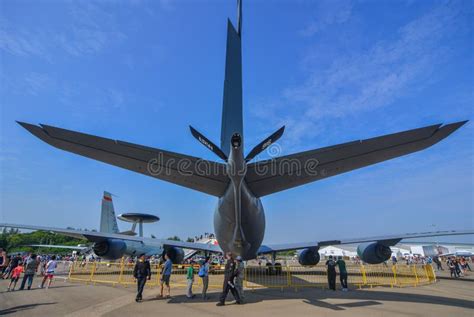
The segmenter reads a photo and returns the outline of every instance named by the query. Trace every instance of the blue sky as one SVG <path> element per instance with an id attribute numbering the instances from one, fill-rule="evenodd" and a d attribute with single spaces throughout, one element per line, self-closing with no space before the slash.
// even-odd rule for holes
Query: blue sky
<path id="1" fill-rule="evenodd" d="M 148 212 L 161 216 L 161 222 L 146 227 L 146 232 L 162 237 L 177 235 L 183 238 L 211 230 L 216 198 L 55 149 L 33 137 L 16 124 L 15 120 L 52 125 L 211 159 L 216 158 L 193 139 L 187 127 L 191 124 L 215 141 L 219 141 L 224 70 L 226 18 L 236 19 L 235 1 L 44 1 L 0 1 L 0 78 L 1 130 L 0 221 L 64 227 L 98 228 L 102 190 L 114 192 L 116 212 Z M 432 124 L 473 119 L 474 89 L 474 5 L 472 1 L 260 1 L 244 2 L 243 49 L 244 106 L 246 146 L 251 147 L 283 124 L 287 127 L 278 148 L 285 154 L 381 135 Z M 433 229 L 474 229 L 473 126 L 470 122 L 444 141 L 424 151 L 263 198 L 267 221 L 265 242 L 290 242 L 422 231 Z"/>

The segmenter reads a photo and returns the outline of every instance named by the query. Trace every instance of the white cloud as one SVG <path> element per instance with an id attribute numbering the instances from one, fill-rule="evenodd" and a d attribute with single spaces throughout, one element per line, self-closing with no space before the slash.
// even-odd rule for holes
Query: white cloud
<path id="1" fill-rule="evenodd" d="M 34 27 L 28 28 L 15 22 L 4 18 L 0 20 L 0 49 L 10 54 L 23 57 L 30 56 L 40 57 L 51 61 L 53 56 L 62 51 L 73 56 L 80 56 L 94 54 L 98 53 L 114 43 L 118 43 L 125 39 L 126 35 L 120 31 L 120 26 L 110 7 L 105 7 L 103 2 L 87 1 L 77 2 L 69 2 L 66 14 L 70 22 L 66 24 L 60 29 L 56 28 L 39 28 L 35 25 Z"/>
<path id="2" fill-rule="evenodd" d="M 101 51 L 109 44 L 120 41 L 126 38 L 125 34 L 121 32 L 115 18 L 110 9 L 102 8 L 99 3 L 87 2 L 77 2 L 70 10 L 72 19 L 72 23 L 67 34 L 62 34 L 57 37 L 58 42 L 63 49 L 71 55 L 78 56 L 97 53 Z"/>
<path id="3" fill-rule="evenodd" d="M 29 74 L 25 76 L 25 91 L 32 95 L 37 95 L 42 92 L 53 87 L 55 84 L 52 78 L 50 78 L 47 74 L 37 73 L 29 73 Z"/>
<path id="4" fill-rule="evenodd" d="M 310 138 L 320 134 L 322 122 L 388 106 L 401 97 L 423 87 L 428 82 L 436 66 L 442 64 L 450 54 L 450 48 L 442 42 L 456 26 L 459 9 L 449 4 L 444 4 L 436 7 L 427 13 L 402 26 L 394 36 L 389 35 L 395 40 L 377 42 L 366 51 L 347 50 L 336 57 L 332 63 L 322 68 L 312 67 L 306 68 L 307 75 L 303 83 L 285 89 L 275 101 L 259 102 L 266 105 L 253 114 L 262 119 L 277 122 L 289 122 L 287 131 L 291 136 L 290 146 L 296 147 L 306 138 Z M 341 21 L 344 19 L 328 18 L 323 21 Z M 311 51 L 309 55 L 316 55 L 319 53 Z M 266 115 L 272 113 L 271 118 Z"/>
<path id="5" fill-rule="evenodd" d="M 18 28 L 14 27 L 8 23 L 5 19 L 0 19 L 0 49 L 10 54 L 20 56 L 25 56 L 38 55 L 45 56 L 46 54 L 45 47 L 41 42 L 37 33 L 33 33 L 26 30 L 22 28 Z"/>
<path id="6" fill-rule="evenodd" d="M 304 36 L 312 36 L 321 31 L 322 31 L 329 26 L 335 24 L 341 24 L 345 22 L 350 19 L 352 12 L 353 7 L 351 1 L 347 0 L 321 0 L 317 2 L 317 7 L 315 16 L 314 20 L 307 25 L 300 33 Z"/>

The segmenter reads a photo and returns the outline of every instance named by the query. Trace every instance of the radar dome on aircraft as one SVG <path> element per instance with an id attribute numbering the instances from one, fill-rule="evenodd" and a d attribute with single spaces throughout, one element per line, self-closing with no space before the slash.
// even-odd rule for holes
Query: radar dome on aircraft
<path id="1" fill-rule="evenodd" d="M 151 214 L 139 213 L 125 213 L 118 215 L 118 217 L 117 218 L 123 221 L 133 223 L 131 231 L 134 233 L 135 229 L 137 222 L 139 226 L 139 236 L 143 238 L 143 223 L 152 223 L 157 222 L 161 219 L 159 217 Z"/>
<path id="2" fill-rule="evenodd" d="M 139 222 L 146 223 L 152 223 L 157 222 L 161 219 L 159 217 L 151 214 L 139 213 L 125 213 L 118 215 L 118 217 L 117 218 L 123 221 L 127 222 L 136 223 L 141 223 Z"/>

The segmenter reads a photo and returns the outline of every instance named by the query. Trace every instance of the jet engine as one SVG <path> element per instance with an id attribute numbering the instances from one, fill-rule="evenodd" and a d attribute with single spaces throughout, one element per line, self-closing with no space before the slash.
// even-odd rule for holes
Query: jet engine
<path id="1" fill-rule="evenodd" d="M 361 260 L 369 264 L 377 264 L 381 263 L 390 259 L 391 253 L 392 253 L 390 247 L 384 245 L 377 242 L 371 242 L 367 243 L 360 244 L 357 248 L 357 253 Z"/>
<path id="2" fill-rule="evenodd" d="M 103 241 L 97 242 L 94 244 L 92 249 L 97 256 L 107 259 L 116 259 L 120 258 L 124 255 L 127 248 L 126 244 L 123 240 L 115 239 L 108 239 Z"/>
<path id="3" fill-rule="evenodd" d="M 301 265 L 306 266 L 313 266 L 319 263 L 320 259 L 320 256 L 318 252 L 318 248 L 306 248 L 299 252 L 298 256 L 298 260 Z"/>
<path id="4" fill-rule="evenodd" d="M 179 264 L 183 262 L 184 258 L 184 252 L 182 248 L 174 247 L 166 247 L 164 250 L 162 255 L 164 259 L 164 255 L 167 254 L 170 258 L 173 264 Z"/>

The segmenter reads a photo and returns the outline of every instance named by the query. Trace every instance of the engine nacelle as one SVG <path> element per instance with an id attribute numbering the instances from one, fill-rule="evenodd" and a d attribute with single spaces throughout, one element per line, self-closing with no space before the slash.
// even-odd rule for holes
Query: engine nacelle
<path id="1" fill-rule="evenodd" d="M 301 265 L 306 266 L 313 266 L 319 263 L 320 259 L 320 256 L 318 252 L 318 248 L 307 248 L 299 252 L 298 257 L 298 261 Z"/>
<path id="2" fill-rule="evenodd" d="M 184 260 L 184 251 L 182 248 L 174 247 L 166 247 L 163 252 L 162 256 L 164 259 L 164 255 L 167 254 L 170 258 L 173 264 L 181 264 Z"/>
<path id="3" fill-rule="evenodd" d="M 377 242 L 366 243 L 360 244 L 357 248 L 357 253 L 361 260 L 366 263 L 371 264 L 379 264 L 386 261 L 390 258 L 392 252 L 390 247 L 381 244 Z"/>
<path id="4" fill-rule="evenodd" d="M 97 256 L 107 259 L 117 259 L 122 257 L 125 253 L 127 249 L 127 245 L 123 240 L 115 239 L 108 239 L 103 241 L 94 243 L 93 250 Z"/>

